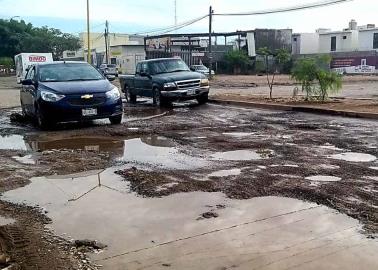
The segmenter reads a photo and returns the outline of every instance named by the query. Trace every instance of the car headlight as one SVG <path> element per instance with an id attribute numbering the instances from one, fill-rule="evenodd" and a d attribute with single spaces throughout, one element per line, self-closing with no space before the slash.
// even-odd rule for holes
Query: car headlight
<path id="1" fill-rule="evenodd" d="M 201 79 L 201 86 L 209 86 L 209 80 L 207 79 Z"/>
<path id="2" fill-rule="evenodd" d="M 165 83 L 164 86 L 164 88 L 177 88 L 177 87 L 176 83 L 172 82 L 168 82 L 170 83 Z"/>
<path id="3" fill-rule="evenodd" d="M 62 95 L 47 91 L 41 91 L 41 96 L 42 100 L 49 102 L 55 102 L 59 101 L 65 97 L 66 96 Z"/>
<path id="4" fill-rule="evenodd" d="M 117 100 L 115 99 L 119 99 L 121 96 L 119 89 L 116 87 L 113 88 L 113 89 L 107 92 L 106 93 L 107 98 Z"/>

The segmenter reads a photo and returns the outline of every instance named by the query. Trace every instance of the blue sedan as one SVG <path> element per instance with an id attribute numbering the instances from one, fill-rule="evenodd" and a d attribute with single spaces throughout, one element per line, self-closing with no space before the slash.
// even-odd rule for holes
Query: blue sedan
<path id="1" fill-rule="evenodd" d="M 83 62 L 55 62 L 53 63 L 35 65 L 30 68 L 25 78 L 22 82 L 22 87 L 20 96 L 22 109 L 24 115 L 34 118 L 38 124 L 43 129 L 48 128 L 59 122 L 84 121 L 97 119 L 108 118 L 112 124 L 118 124 L 122 122 L 123 110 L 121 95 L 119 89 L 113 85 L 96 69 L 87 63 Z"/>

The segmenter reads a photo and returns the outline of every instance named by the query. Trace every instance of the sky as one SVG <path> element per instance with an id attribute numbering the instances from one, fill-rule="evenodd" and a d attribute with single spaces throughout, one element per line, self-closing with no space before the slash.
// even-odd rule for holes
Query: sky
<path id="1" fill-rule="evenodd" d="M 370 23 L 378 24 L 378 0 L 353 0 L 347 3 L 315 9 L 281 14 L 276 14 L 242 17 L 225 17 L 215 16 L 214 21 L 214 31 L 219 32 L 242 30 L 249 30 L 257 28 L 291 28 L 295 32 L 313 32 L 319 28 L 329 28 L 333 30 L 340 30 L 347 27 L 350 20 L 355 18 L 360 26 Z M 110 32 L 119 32 L 131 34 L 167 26 L 174 25 L 174 0 L 90 0 L 91 32 L 103 32 L 105 19 L 110 22 Z M 14 16 L 21 16 L 17 20 L 22 19 L 36 26 L 47 26 L 60 29 L 65 32 L 77 34 L 86 30 L 86 0 L 0 0 L 0 18 L 9 19 Z M 216 13 L 232 12 L 242 12 L 283 7 L 314 2 L 319 0 L 181 0 L 177 0 L 178 23 L 207 14 L 211 4 Z M 208 21 L 206 19 L 177 32 L 208 32 Z"/>

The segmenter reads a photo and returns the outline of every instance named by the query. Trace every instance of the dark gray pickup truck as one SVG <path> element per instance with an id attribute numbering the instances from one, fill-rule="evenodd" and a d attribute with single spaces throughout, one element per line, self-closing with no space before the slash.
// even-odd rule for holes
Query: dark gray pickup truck
<path id="1" fill-rule="evenodd" d="M 138 96 L 154 98 L 153 99 L 154 104 L 158 106 L 165 106 L 171 104 L 172 101 L 197 99 L 200 104 L 207 103 L 210 86 L 209 88 L 209 81 L 205 75 L 196 72 L 192 72 L 182 59 L 174 58 L 165 58 L 163 59 L 156 59 L 143 61 L 137 64 L 135 75 L 120 75 L 119 77 L 122 89 L 130 103 L 135 103 Z"/>

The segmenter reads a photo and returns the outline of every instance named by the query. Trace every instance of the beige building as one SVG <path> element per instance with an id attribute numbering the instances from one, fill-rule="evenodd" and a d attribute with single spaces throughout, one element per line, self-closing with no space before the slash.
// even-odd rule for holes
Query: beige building
<path id="1" fill-rule="evenodd" d="M 90 36 L 90 45 L 91 49 L 96 50 L 96 52 L 104 52 L 105 50 L 105 38 L 104 33 L 91 33 Z M 131 40 L 130 39 L 130 35 L 127 34 L 111 33 L 109 35 L 109 46 L 114 46 L 127 45 L 130 43 L 136 42 Z M 80 41 L 84 48 L 88 48 L 88 42 L 87 33 L 84 32 L 79 34 Z M 143 43 L 143 37 L 142 39 L 142 45 Z"/>

